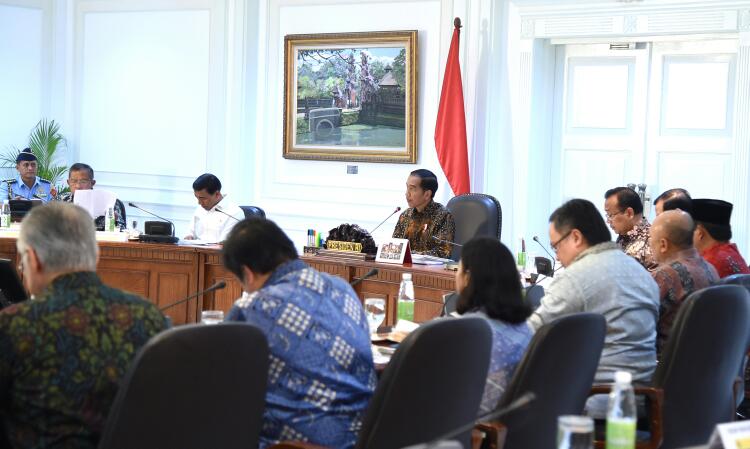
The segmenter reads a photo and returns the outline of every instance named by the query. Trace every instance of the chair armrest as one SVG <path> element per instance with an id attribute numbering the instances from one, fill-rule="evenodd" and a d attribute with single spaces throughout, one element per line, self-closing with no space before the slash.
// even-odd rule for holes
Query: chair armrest
<path id="1" fill-rule="evenodd" d="M 643 395 L 648 399 L 649 413 L 649 424 L 651 439 L 645 444 L 636 442 L 636 448 L 650 448 L 655 449 L 661 446 L 663 439 L 663 417 L 662 412 L 664 397 L 663 399 L 664 391 L 660 388 L 640 386 L 634 386 L 634 391 L 635 395 Z M 591 391 L 592 394 L 608 394 L 614 385 L 608 384 L 603 385 L 593 385 Z M 604 442 L 597 440 L 595 443 L 595 448 L 600 449 L 605 447 Z"/>
<path id="2" fill-rule="evenodd" d="M 474 430 L 483 433 L 484 435 L 483 441 L 486 441 L 487 445 L 479 445 L 488 449 L 503 449 L 504 444 L 507 433 L 507 427 L 501 423 L 497 422 L 483 422 L 475 424 Z"/>
<path id="3" fill-rule="evenodd" d="M 270 449 L 327 449 L 326 447 L 300 441 L 283 441 L 273 445 L 268 448 Z"/>

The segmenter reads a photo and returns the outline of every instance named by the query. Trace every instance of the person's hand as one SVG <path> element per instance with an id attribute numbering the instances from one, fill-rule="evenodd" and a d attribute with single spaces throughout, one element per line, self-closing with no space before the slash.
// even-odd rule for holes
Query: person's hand
<path id="1" fill-rule="evenodd" d="M 195 237 L 191 235 L 189 235 L 184 237 L 184 240 L 195 240 Z"/>

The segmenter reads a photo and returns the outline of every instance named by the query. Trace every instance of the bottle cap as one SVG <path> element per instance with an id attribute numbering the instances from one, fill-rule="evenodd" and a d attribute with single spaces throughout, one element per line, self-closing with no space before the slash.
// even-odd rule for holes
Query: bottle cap
<path id="1" fill-rule="evenodd" d="M 404 280 L 411 280 L 412 278 L 412 274 L 410 273 L 403 273 L 402 278 Z"/>
<path id="2" fill-rule="evenodd" d="M 615 383 L 626 383 L 628 384 L 632 382 L 632 376 L 630 372 L 624 371 L 616 371 L 615 374 L 614 379 L 615 377 Z"/>

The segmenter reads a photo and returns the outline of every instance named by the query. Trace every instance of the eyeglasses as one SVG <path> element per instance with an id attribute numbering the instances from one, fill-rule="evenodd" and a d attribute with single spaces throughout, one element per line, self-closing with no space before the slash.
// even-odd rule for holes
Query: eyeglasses
<path id="1" fill-rule="evenodd" d="M 559 246 L 562 242 L 564 240 L 571 234 L 573 230 L 572 229 L 567 232 L 559 239 L 557 241 L 553 243 L 551 241 L 550 246 L 556 254 L 558 252 Z"/>
<path id="2" fill-rule="evenodd" d="M 68 179 L 68 184 L 85 185 L 89 184 L 93 181 L 90 179 Z"/>
<path id="3" fill-rule="evenodd" d="M 618 211 L 612 214 L 606 213 L 606 220 L 608 221 L 612 221 L 616 216 L 621 214 L 625 212 L 623 211 Z"/>

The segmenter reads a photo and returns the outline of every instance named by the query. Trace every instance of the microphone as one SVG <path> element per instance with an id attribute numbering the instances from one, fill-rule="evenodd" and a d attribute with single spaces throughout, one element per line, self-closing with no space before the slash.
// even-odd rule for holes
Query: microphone
<path id="1" fill-rule="evenodd" d="M 359 278 L 355 279 L 349 285 L 353 287 L 360 283 L 366 279 L 378 274 L 379 271 L 378 268 L 373 268 Z"/>
<path id="2" fill-rule="evenodd" d="M 540 241 L 538 237 L 535 235 L 534 237 L 533 235 L 533 240 L 543 249 L 548 256 L 550 256 L 552 263 L 552 273 L 553 275 L 556 270 L 555 266 L 556 264 L 556 257 L 552 255 Z"/>
<path id="3" fill-rule="evenodd" d="M 410 446 L 404 449 L 427 449 L 436 447 L 442 442 L 458 436 L 474 428 L 476 422 L 491 421 L 506 415 L 518 409 L 525 407 L 536 399 L 535 393 L 531 392 L 526 392 L 510 404 L 500 409 L 493 411 L 481 416 L 469 423 L 451 431 L 425 444 L 421 444 Z"/>
<path id="4" fill-rule="evenodd" d="M 217 206 L 214 207 L 215 210 L 223 214 L 224 214 L 238 222 L 242 221 L 241 220 L 226 212 L 217 205 Z"/>
<path id="5" fill-rule="evenodd" d="M 159 311 L 164 311 L 171 308 L 175 306 L 186 302 L 198 296 L 217 290 L 222 289 L 226 287 L 226 282 L 222 280 L 217 282 L 204 290 L 190 295 L 183 299 L 172 303 L 160 308 Z"/>
<path id="6" fill-rule="evenodd" d="M 140 210 L 158 218 L 167 222 L 171 225 L 172 234 L 173 238 L 175 234 L 175 226 L 173 222 L 172 221 L 162 217 L 150 211 L 144 209 L 131 202 L 128 203 L 129 206 Z"/>
<path id="7" fill-rule="evenodd" d="M 442 243 L 446 243 L 452 246 L 461 247 L 464 245 L 460 244 L 445 240 L 441 239 L 436 236 L 432 235 L 431 238 L 437 241 Z"/>
<path id="8" fill-rule="evenodd" d="M 395 210 L 371 231 L 369 231 L 371 236 L 373 234 L 375 230 L 376 230 L 382 225 L 390 218 L 395 214 L 401 210 L 401 207 L 397 207 Z"/>

